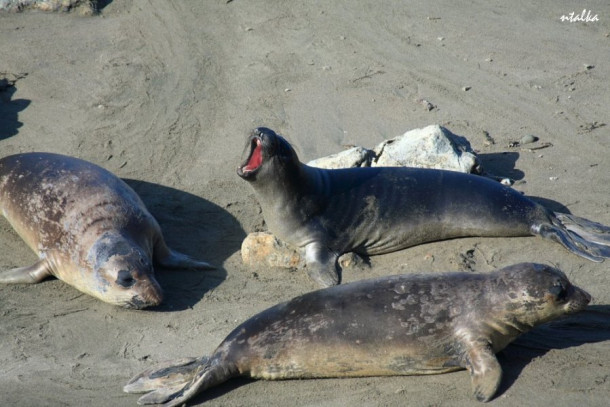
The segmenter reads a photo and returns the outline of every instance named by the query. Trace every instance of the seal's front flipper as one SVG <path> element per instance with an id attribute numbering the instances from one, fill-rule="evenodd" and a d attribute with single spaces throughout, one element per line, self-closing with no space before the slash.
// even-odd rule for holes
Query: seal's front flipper
<path id="1" fill-rule="evenodd" d="M 337 266 L 337 255 L 318 242 L 309 243 L 305 248 L 305 255 L 307 272 L 311 279 L 315 281 L 323 287 L 329 287 L 340 283 L 340 277 Z"/>
<path id="2" fill-rule="evenodd" d="M 470 372 L 473 392 L 473 394 L 478 401 L 485 402 L 491 400 L 497 391 L 501 381 L 502 375 L 502 370 L 500 365 L 490 346 L 489 345 L 471 348 L 467 356 L 467 368 Z"/>
<path id="3" fill-rule="evenodd" d="M 154 259 L 156 263 L 163 267 L 174 269 L 186 269 L 209 270 L 215 269 L 215 267 L 206 262 L 194 259 L 187 255 L 175 251 L 166 246 L 165 241 L 160 241 L 155 245 L 154 252 Z"/>
<path id="4" fill-rule="evenodd" d="M 30 266 L 17 268 L 0 272 L 0 283 L 11 284 L 34 284 L 39 282 L 52 275 L 49 268 L 48 263 L 45 259 L 42 259 Z"/>

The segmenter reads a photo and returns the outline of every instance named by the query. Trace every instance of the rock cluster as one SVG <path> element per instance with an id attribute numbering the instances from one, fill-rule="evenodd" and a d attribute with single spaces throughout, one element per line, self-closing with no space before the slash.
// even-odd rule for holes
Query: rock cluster
<path id="1" fill-rule="evenodd" d="M 310 161 L 308 165 L 328 169 L 373 166 L 400 166 L 443 169 L 471 173 L 480 173 L 480 166 L 477 157 L 467 140 L 463 137 L 454 134 L 444 127 L 437 125 L 431 125 L 424 128 L 411 130 L 400 136 L 382 142 L 372 149 L 357 146 L 336 154 Z"/>

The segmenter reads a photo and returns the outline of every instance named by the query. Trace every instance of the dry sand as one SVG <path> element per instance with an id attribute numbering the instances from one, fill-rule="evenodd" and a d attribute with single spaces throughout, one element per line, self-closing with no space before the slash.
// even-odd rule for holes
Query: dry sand
<path id="1" fill-rule="evenodd" d="M 610 6 L 607 1 L 473 2 L 336 1 L 332 2 L 112 0 L 94 17 L 34 12 L 0 15 L 0 98 L 0 155 L 31 151 L 51 151 L 81 157 L 105 167 L 131 182 L 160 222 L 171 246 L 216 264 L 219 270 L 206 273 L 159 270 L 158 276 L 168 295 L 164 306 L 150 311 L 128 311 L 102 303 L 55 279 L 34 286 L 0 286 L 0 404 L 20 406 L 134 406 L 138 397 L 122 393 L 121 387 L 134 374 L 164 359 L 209 354 L 237 324 L 271 305 L 316 288 L 303 272 L 244 268 L 240 258 L 240 244 L 246 233 L 264 229 L 263 219 L 251 189 L 235 173 L 248 129 L 262 124 L 278 130 L 293 143 L 304 161 L 340 151 L 343 145 L 357 144 L 369 147 L 412 128 L 438 123 L 469 139 L 489 172 L 518 179 L 514 187 L 550 206 L 610 225 L 610 63 Z M 404 272 L 469 269 L 484 272 L 523 260 L 557 265 L 595 297 L 587 312 L 530 333 L 498 355 L 506 375 L 494 405 L 605 406 L 610 398 L 610 263 L 589 263 L 547 240 L 526 238 L 472 238 L 429 244 L 371 259 L 372 269 L 344 271 L 344 281 Z M 467 372 L 435 376 L 270 382 L 239 379 L 205 393 L 195 401 L 210 406 L 474 405 Z M 0 223 L 0 268 L 30 265 L 36 258 L 3 219 Z M 553 146 L 532 152 L 507 146 L 530 133 Z M 600 20 L 588 23 L 560 21 L 560 16 L 587 7 Z M 417 99 L 425 99 L 437 107 L 429 112 Z"/>

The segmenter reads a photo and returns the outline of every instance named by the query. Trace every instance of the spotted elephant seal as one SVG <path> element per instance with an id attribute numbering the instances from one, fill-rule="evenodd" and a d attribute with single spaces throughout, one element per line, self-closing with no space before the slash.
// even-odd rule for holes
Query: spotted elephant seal
<path id="1" fill-rule="evenodd" d="M 194 260 L 167 247 L 158 224 L 135 192 L 125 183 L 107 170 L 80 159 L 50 153 L 25 153 L 6 157 L 0 160 L 0 207 L 4 216 L 40 259 L 34 265 L 0 272 L 0 283 L 37 283 L 49 276 L 54 276 L 82 291 L 109 303 L 137 309 L 160 304 L 163 292 L 155 278 L 152 263 L 153 258 L 161 267 L 210 269 L 210 264 Z"/>
<path id="2" fill-rule="evenodd" d="M 168 406 L 180 405 L 198 393 L 236 376 L 273 380 L 292 379 L 434 374 L 466 369 L 470 372 L 474 396 L 481 401 L 488 401 L 495 395 L 501 380 L 502 371 L 495 354 L 521 334 L 538 325 L 585 308 L 591 299 L 588 293 L 572 285 L 561 271 L 540 264 L 522 263 L 486 274 L 460 273 L 399 275 L 355 282 L 311 292 L 270 308 L 252 317 L 232 331 L 209 358 L 187 359 L 166 363 L 135 376 L 123 389 L 127 392 L 150 392 L 139 399 L 140 404 L 164 403 Z"/>
<path id="3" fill-rule="evenodd" d="M 256 128 L 247 141 L 247 158 L 237 171 L 239 176 L 251 184 L 262 207 L 264 218 L 270 231 L 279 238 L 297 247 L 304 248 L 308 274 L 323 286 L 337 284 L 339 280 L 336 258 L 346 252 L 370 255 L 386 253 L 428 242 L 467 236 L 517 236 L 538 235 L 557 241 L 574 253 L 590 260 L 597 261 L 610 257 L 610 228 L 575 216 L 553 212 L 510 188 L 481 176 L 441 170 L 399 167 L 385 167 L 337 169 L 332 170 L 310 167 L 300 162 L 294 150 L 286 140 L 268 128 Z"/>

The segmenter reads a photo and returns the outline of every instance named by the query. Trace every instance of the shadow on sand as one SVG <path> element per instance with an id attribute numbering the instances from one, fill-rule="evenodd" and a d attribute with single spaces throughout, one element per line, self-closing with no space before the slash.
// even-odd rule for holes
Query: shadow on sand
<path id="1" fill-rule="evenodd" d="M 218 286 L 225 279 L 227 274 L 223 266 L 225 260 L 240 249 L 245 233 L 238 221 L 226 210 L 211 202 L 192 194 L 172 188 L 139 180 L 123 179 L 126 183 L 136 191 L 161 226 L 165 240 L 171 248 L 197 259 L 203 260 L 215 266 L 217 270 L 166 270 L 160 267 L 155 273 L 165 293 L 165 301 L 159 306 L 150 310 L 163 311 L 173 311 L 190 308 L 200 301 L 206 292 Z"/>
<path id="2" fill-rule="evenodd" d="M 504 350 L 498 353 L 498 358 L 503 370 L 503 379 L 496 396 L 497 397 L 504 393 L 518 378 L 525 367 L 534 359 L 543 355 L 552 349 L 565 349 L 579 346 L 584 344 L 601 342 L 610 340 L 610 305 L 594 305 L 577 314 L 542 325 L 523 335 L 518 338 Z"/>
<path id="3" fill-rule="evenodd" d="M 19 113 L 28 107 L 31 101 L 26 99 L 12 99 L 17 90 L 15 86 L 18 80 L 25 78 L 28 74 L 13 74 L 4 72 L 0 72 L 0 140 L 4 140 L 17 134 L 23 123 L 18 120 Z"/>
<path id="4" fill-rule="evenodd" d="M 110 4 L 111 2 L 112 4 L 112 0 L 98 0 L 95 5 L 95 8 L 99 11 L 100 11 Z"/>
<path id="5" fill-rule="evenodd" d="M 513 180 L 522 180 L 526 177 L 524 172 L 515 168 L 517 162 L 519 158 L 519 152 L 503 152 L 499 153 L 478 154 L 478 156 L 485 173 L 483 174 L 485 175 L 493 177 L 509 178 Z M 546 198 L 531 196 L 527 197 L 538 203 L 555 212 L 559 212 L 568 214 L 572 214 L 567 207 L 560 203 Z"/>
<path id="6" fill-rule="evenodd" d="M 507 177 L 516 180 L 522 180 L 525 175 L 522 171 L 515 168 L 516 163 L 519 158 L 519 153 L 515 152 L 502 152 L 498 153 L 477 154 L 478 158 L 485 173 L 499 177 Z"/>

